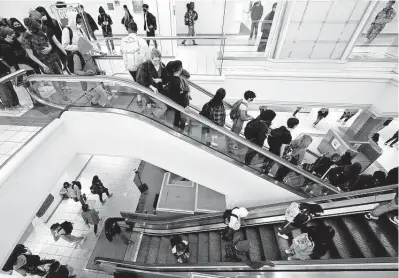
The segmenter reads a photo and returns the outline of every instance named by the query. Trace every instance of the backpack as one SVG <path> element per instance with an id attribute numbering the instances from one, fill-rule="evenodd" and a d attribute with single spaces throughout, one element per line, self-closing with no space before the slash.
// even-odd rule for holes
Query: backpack
<path id="1" fill-rule="evenodd" d="M 293 242 L 295 253 L 311 253 L 312 252 L 314 247 L 314 243 L 310 240 L 307 233 L 303 233 L 293 239 Z"/>
<path id="2" fill-rule="evenodd" d="M 250 140 L 257 137 L 257 131 L 256 126 L 257 128 L 257 123 L 259 123 L 259 121 L 258 119 L 254 119 L 250 121 L 249 121 L 246 126 L 244 130 L 244 135 L 246 139 Z"/>
<path id="3" fill-rule="evenodd" d="M 229 209 L 225 210 L 225 212 L 223 214 L 223 223 L 226 223 L 227 220 L 229 222 L 230 221 L 230 217 L 232 217 L 232 216 L 237 218 L 238 220 L 238 216 L 232 213 L 232 210 L 237 209 L 239 208 L 237 207 L 232 208 L 234 209 Z"/>
<path id="4" fill-rule="evenodd" d="M 73 51 L 72 53 L 72 57 L 74 57 L 74 55 L 77 55 L 79 58 L 81 63 L 82 69 L 84 69 L 86 62 L 82 54 L 78 51 Z M 73 60 L 73 58 L 71 59 Z"/>
<path id="5" fill-rule="evenodd" d="M 231 120 L 235 120 L 239 118 L 240 114 L 239 108 L 243 101 L 244 100 L 238 100 L 238 101 L 234 103 L 230 111 L 230 116 Z"/>
<path id="6" fill-rule="evenodd" d="M 281 126 L 281 127 L 274 129 L 270 132 L 270 136 L 274 138 L 279 138 L 283 136 L 285 131 L 285 130 L 284 126 Z"/>
<path id="7" fill-rule="evenodd" d="M 304 176 L 296 174 L 295 172 L 290 172 L 287 174 L 288 175 L 284 177 L 283 182 L 288 185 L 297 188 L 303 186 L 304 182 L 305 184 L 305 180 Z"/>
<path id="8" fill-rule="evenodd" d="M 194 19 L 195 21 L 198 20 L 198 13 L 196 11 L 192 11 L 194 12 Z"/>
<path id="9" fill-rule="evenodd" d="M 80 189 L 78 190 L 82 190 L 82 186 L 80 182 L 78 181 L 73 181 L 72 184 L 72 188 L 73 190 L 75 185 Z"/>
<path id="10" fill-rule="evenodd" d="M 145 62 L 147 57 L 146 53 L 141 51 L 140 38 L 135 39 L 137 40 L 132 41 L 130 37 L 128 41 L 122 41 L 122 43 L 126 45 L 124 45 L 124 49 L 122 55 L 125 66 L 127 70 L 132 71 L 137 71 L 140 65 L 144 62 Z"/>
<path id="11" fill-rule="evenodd" d="M 73 223 L 68 221 L 64 221 L 64 222 L 60 224 L 62 225 L 60 225 L 63 230 L 65 231 L 65 235 L 70 235 L 72 233 L 73 227 Z"/>
<path id="12" fill-rule="evenodd" d="M 300 206 L 300 204 L 296 202 L 292 202 L 288 208 L 286 210 L 285 215 L 285 219 L 289 222 L 293 222 L 293 221 L 298 214 L 301 213 Z"/>
<path id="13" fill-rule="evenodd" d="M 204 104 L 200 113 L 199 114 L 211 120 L 212 120 L 211 117 L 212 116 L 211 109 L 212 108 L 210 102 L 208 102 Z"/>

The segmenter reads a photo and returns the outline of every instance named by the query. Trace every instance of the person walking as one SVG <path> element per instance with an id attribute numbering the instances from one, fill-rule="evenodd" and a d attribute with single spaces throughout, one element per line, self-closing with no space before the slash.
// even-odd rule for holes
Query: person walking
<path id="1" fill-rule="evenodd" d="M 318 115 L 316 120 L 313 124 L 313 127 L 315 127 L 320 121 L 328 116 L 329 112 L 328 108 L 322 108 L 318 111 Z"/>
<path id="2" fill-rule="evenodd" d="M 88 38 L 91 40 L 97 41 L 97 39 L 94 32 L 99 29 L 95 21 L 91 15 L 89 13 L 85 12 L 84 7 L 83 5 L 79 5 L 80 11 L 81 16 L 82 14 L 83 20 L 83 30 Z M 100 51 L 101 49 L 101 47 L 99 43 L 97 43 L 97 46 Z"/>
<path id="3" fill-rule="evenodd" d="M 272 110 L 266 110 L 261 113 L 259 117 L 250 121 L 245 128 L 244 134 L 246 139 L 250 140 L 253 143 L 257 145 L 262 148 L 267 137 L 270 131 L 270 127 L 273 121 L 277 114 Z M 247 152 L 245 156 L 245 165 L 251 165 L 252 159 L 256 156 L 257 152 L 251 148 L 248 148 Z"/>
<path id="4" fill-rule="evenodd" d="M 272 7 L 272 11 L 265 17 L 262 24 L 261 29 L 262 34 L 261 39 L 258 46 L 257 52 L 265 52 L 268 40 L 272 25 L 275 13 L 276 7 L 277 7 L 277 3 L 274 3 Z"/>
<path id="5" fill-rule="evenodd" d="M 193 37 L 195 36 L 195 27 L 194 29 L 195 21 L 199 20 L 198 19 L 198 14 L 194 9 L 193 5 L 192 5 L 189 3 L 186 4 L 187 12 L 185 13 L 184 20 L 185 24 L 188 28 L 188 35 L 186 36 Z M 181 44 L 185 46 L 186 39 L 185 38 Z M 193 41 L 193 45 L 197 45 L 197 44 L 193 38 L 192 43 Z"/>
<path id="6" fill-rule="evenodd" d="M 233 122 L 233 124 L 231 130 L 234 133 L 238 135 L 240 134 L 243 127 L 245 121 L 248 121 L 253 119 L 253 117 L 248 114 L 248 107 L 251 102 L 253 102 L 256 97 L 256 94 L 252 91 L 249 90 L 244 93 L 244 98 L 239 100 L 233 104 L 233 105 L 230 112 L 230 117 Z M 231 139 L 229 143 L 229 150 L 238 150 L 238 147 L 237 142 Z"/>
<path id="7" fill-rule="evenodd" d="M 102 197 L 103 193 L 105 193 L 109 199 L 111 196 L 112 198 L 113 194 L 108 192 L 110 191 L 104 186 L 102 182 L 96 174 L 93 178 L 92 182 L 92 186 L 90 188 L 91 193 L 99 195 L 99 199 L 102 204 L 106 203 L 105 202 Z"/>
<path id="8" fill-rule="evenodd" d="M 128 32 L 129 32 L 129 24 L 130 22 L 134 22 L 133 16 L 131 14 L 127 7 L 127 5 L 123 5 L 123 8 L 125 13 L 123 18 L 122 18 L 121 22 L 125 27 Z"/>
<path id="9" fill-rule="evenodd" d="M 249 40 L 252 40 L 253 36 L 254 32 L 255 34 L 254 39 L 256 40 L 258 32 L 259 22 L 263 15 L 263 7 L 261 3 L 261 1 L 255 1 L 250 11 L 251 11 L 251 27 Z"/>
<path id="10" fill-rule="evenodd" d="M 399 129 L 397 132 L 393 134 L 394 135 L 383 144 L 386 145 L 390 142 L 392 141 L 392 143 L 388 146 L 393 147 L 394 144 L 398 142 Z"/>
<path id="11" fill-rule="evenodd" d="M 144 62 L 150 59 L 150 50 L 147 44 L 144 39 L 137 36 L 137 26 L 135 22 L 130 22 L 127 28 L 129 35 L 121 39 L 121 43 L 120 50 L 123 60 L 125 67 L 129 72 L 136 82 L 137 71 L 140 65 Z M 137 99 L 141 103 L 141 96 L 139 93 Z"/>
<path id="12" fill-rule="evenodd" d="M 87 204 L 83 204 L 85 205 L 82 205 L 82 211 L 81 215 L 84 221 L 89 228 L 90 228 L 90 224 L 94 226 L 94 233 L 97 237 L 97 232 L 99 223 L 100 221 L 99 212 L 94 209 L 90 209 L 88 205 Z"/>
<path id="13" fill-rule="evenodd" d="M 144 17 L 144 31 L 146 31 L 147 38 L 148 37 L 155 37 L 155 32 L 157 29 L 156 17 L 151 13 L 148 11 L 149 7 L 147 4 L 143 4 L 142 9 L 143 7 Z M 157 50 L 157 42 L 154 38 L 153 42 L 155 47 Z M 150 41 L 148 38 L 147 41 L 148 47 L 150 43 Z"/>
<path id="14" fill-rule="evenodd" d="M 98 25 L 100 25 L 102 29 L 103 36 L 106 40 L 106 44 L 108 51 L 109 54 L 116 54 L 114 45 L 114 41 L 111 39 L 106 39 L 113 37 L 112 28 L 113 21 L 110 15 L 106 14 L 104 9 L 101 5 L 99 8 Z"/>
<path id="15" fill-rule="evenodd" d="M 225 89 L 219 88 L 213 98 L 209 102 L 205 104 L 200 114 L 206 117 L 219 126 L 224 127 L 225 123 L 226 115 L 226 111 L 224 106 L 223 101 L 226 95 Z M 219 146 L 216 141 L 218 132 L 211 132 L 210 128 L 206 126 L 204 129 L 205 131 L 205 142 L 215 147 Z M 209 142 L 209 137 L 211 137 L 211 142 Z"/>
<path id="16" fill-rule="evenodd" d="M 393 5 L 394 5 L 396 1 L 388 1 L 388 2 L 383 10 L 378 13 L 373 22 L 368 30 L 366 35 L 367 41 L 367 43 L 372 43 L 373 41 L 380 33 L 385 27 L 387 23 L 389 23 L 395 18 L 396 14 L 395 10 L 393 9 Z"/>

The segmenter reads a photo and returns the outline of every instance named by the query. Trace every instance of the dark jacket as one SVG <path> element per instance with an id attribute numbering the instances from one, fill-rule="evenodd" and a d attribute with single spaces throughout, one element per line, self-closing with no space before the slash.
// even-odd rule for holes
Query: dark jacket
<path id="1" fill-rule="evenodd" d="M 121 233 L 121 229 L 118 223 L 116 222 L 120 222 L 125 221 L 125 218 L 118 218 L 114 217 L 116 218 L 109 218 L 105 221 L 104 225 L 105 235 L 108 240 L 108 241 L 112 242 L 115 235 Z"/>
<path id="2" fill-rule="evenodd" d="M 163 90 L 164 85 L 166 85 L 168 80 L 168 76 L 165 65 L 161 62 L 161 73 L 160 77 L 159 74 L 152 63 L 150 59 L 140 65 L 137 71 L 137 75 L 136 77 L 137 83 L 146 87 L 148 87 L 151 85 L 155 87 L 159 92 L 164 93 Z M 155 78 L 161 78 L 163 82 L 159 83 L 155 83 L 153 79 Z"/>
<path id="3" fill-rule="evenodd" d="M 257 145 L 262 147 L 263 146 L 269 132 L 269 127 L 265 121 L 263 121 L 259 118 L 258 118 L 254 120 L 253 125 L 254 126 L 251 126 L 252 131 L 255 136 L 255 137 L 250 138 L 246 138 L 248 139 L 255 143 Z M 250 124 L 249 122 L 247 125 L 247 127 L 249 123 Z"/>
<path id="4" fill-rule="evenodd" d="M 144 30 L 145 30 L 147 26 L 153 26 L 153 28 L 151 29 L 148 27 L 148 30 L 152 31 L 157 30 L 157 28 L 156 17 L 154 15 L 147 11 L 147 14 L 146 12 L 147 17 L 144 16 Z M 145 19 L 147 18 L 147 23 Z"/>
<path id="5" fill-rule="evenodd" d="M 11 43 L 10 43 L 5 40 L 0 39 L 0 55 L 3 60 L 9 65 L 11 66 L 15 66 L 19 63 L 22 63 L 21 64 L 28 59 L 29 59 L 25 50 L 19 41 L 15 40 Z"/>
<path id="6" fill-rule="evenodd" d="M 334 163 L 329 156 L 322 156 L 318 158 L 317 158 L 315 162 L 313 164 L 313 170 L 317 176 L 322 177 L 329 169 Z"/>
<path id="7" fill-rule="evenodd" d="M 260 3 L 259 5 L 255 6 L 252 7 L 251 12 L 251 19 L 254 20 L 260 20 L 263 14 L 263 7 Z"/>
<path id="8" fill-rule="evenodd" d="M 187 94 L 182 91 L 181 84 L 181 78 L 178 76 L 171 76 L 170 78 L 169 76 L 168 95 L 169 97 L 178 104 L 185 107 L 186 106 L 186 102 Z"/>
<path id="9" fill-rule="evenodd" d="M 269 151 L 273 153 L 273 154 L 280 155 L 281 150 L 280 150 L 282 145 L 285 144 L 287 145 L 291 143 L 292 139 L 291 133 L 290 132 L 284 125 L 280 127 L 272 130 L 269 135 L 268 138 Z"/>
<path id="10" fill-rule="evenodd" d="M 84 16 L 86 17 L 88 22 L 86 23 L 88 23 L 90 27 L 93 32 L 99 29 L 98 28 L 98 27 L 96 23 L 92 17 L 91 15 L 86 12 L 84 12 Z"/>
<path id="11" fill-rule="evenodd" d="M 363 175 L 359 175 L 358 179 L 353 183 L 351 185 L 349 189 L 351 191 L 356 190 L 360 190 L 372 188 L 376 187 L 375 183 L 374 185 L 374 180 L 372 175 L 366 174 L 361 174 Z"/>
<path id="12" fill-rule="evenodd" d="M 110 26 L 114 23 L 113 22 L 111 18 L 108 14 L 100 14 L 98 17 L 98 23 L 101 27 L 103 32 L 106 33 L 111 33 L 112 31 L 112 27 Z M 108 23 L 108 25 L 103 25 L 106 20 Z"/>
<path id="13" fill-rule="evenodd" d="M 359 176 L 359 175 L 352 174 L 350 168 L 352 166 L 339 166 L 341 167 L 337 167 L 330 170 L 327 176 L 330 183 L 338 187 L 344 191 L 350 191 L 354 186 Z"/>
<path id="14" fill-rule="evenodd" d="M 121 21 L 121 22 L 125 27 L 127 31 L 128 29 L 128 24 L 133 21 L 134 22 L 133 16 L 132 16 L 129 14 L 128 20 L 125 20 L 125 16 L 124 15 Z"/>
<path id="15" fill-rule="evenodd" d="M 274 11 L 271 11 L 265 18 L 263 22 L 261 27 L 262 37 L 263 39 L 268 38 L 271 28 L 275 13 Z"/>

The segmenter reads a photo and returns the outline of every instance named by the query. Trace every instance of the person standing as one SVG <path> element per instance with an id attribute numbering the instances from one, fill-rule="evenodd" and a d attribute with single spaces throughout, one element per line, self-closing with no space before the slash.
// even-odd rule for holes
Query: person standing
<path id="1" fill-rule="evenodd" d="M 256 94 L 252 91 L 247 90 L 244 94 L 244 98 L 239 100 L 235 103 L 233 105 L 230 112 L 230 117 L 233 122 L 233 124 L 231 130 L 234 133 L 238 135 L 240 134 L 243 127 L 245 121 L 253 120 L 253 116 L 248 115 L 248 105 L 256 98 Z M 237 142 L 233 140 L 230 140 L 229 145 L 229 149 L 237 150 L 238 148 Z"/>
<path id="2" fill-rule="evenodd" d="M 190 256 L 189 249 L 189 245 L 187 241 L 183 240 L 181 236 L 179 235 L 173 235 L 170 239 L 170 241 L 172 249 L 172 253 L 175 257 L 178 263 L 182 264 L 183 263 L 188 263 L 188 259 Z"/>
<path id="3" fill-rule="evenodd" d="M 57 20 L 53 19 L 49 14 L 45 8 L 41 6 L 40 6 L 35 9 L 42 15 L 43 24 L 49 29 L 50 29 L 55 36 L 57 40 L 61 42 L 62 40 L 62 31 L 59 24 L 58 24 Z"/>
<path id="4" fill-rule="evenodd" d="M 254 39 L 255 37 L 255 41 L 258 33 L 259 20 L 262 18 L 263 14 L 263 7 L 261 3 L 261 1 L 256 1 L 253 5 L 251 9 L 251 22 L 252 20 L 250 34 L 249 40 L 252 40 L 253 36 L 253 33 L 255 33 Z M 273 15 L 274 17 L 274 12 Z"/>
<path id="5" fill-rule="evenodd" d="M 85 205 L 82 205 L 82 212 L 81 214 L 83 219 L 86 224 L 90 229 L 90 224 L 94 226 L 94 234 L 97 236 L 98 225 L 100 221 L 99 212 L 94 209 L 90 209 L 88 205 L 87 204 L 83 204 Z"/>
<path id="6" fill-rule="evenodd" d="M 142 9 L 143 7 L 144 17 L 144 31 L 146 31 L 147 37 L 155 37 L 155 32 L 157 29 L 156 17 L 151 13 L 148 11 L 149 7 L 147 4 L 143 4 Z M 157 50 L 157 41 L 153 39 L 154 46 Z M 147 40 L 147 43 L 149 47 L 150 41 L 151 40 Z"/>
<path id="7" fill-rule="evenodd" d="M 125 67 L 129 72 L 136 82 L 137 71 L 140 65 L 144 62 L 150 59 L 150 50 L 147 44 L 144 39 L 137 36 L 137 31 L 138 29 L 136 23 L 132 21 L 129 23 L 127 28 L 129 35 L 121 39 L 121 43 L 120 50 L 124 63 Z M 138 97 L 138 101 L 141 101 L 141 94 L 139 99 Z"/>
<path id="8" fill-rule="evenodd" d="M 113 22 L 111 17 L 107 14 L 106 14 L 104 9 L 101 5 L 99 8 L 98 24 L 101 26 L 104 38 L 108 38 L 113 37 L 112 28 L 112 26 Z M 106 42 L 107 47 L 109 55 L 110 54 L 116 54 L 113 40 L 111 39 L 107 39 Z"/>
<path id="9" fill-rule="evenodd" d="M 134 22 L 133 16 L 131 14 L 127 7 L 127 5 L 123 5 L 123 7 L 125 14 L 121 21 L 121 22 L 125 27 L 128 32 L 129 32 L 129 24 L 130 22 Z"/>
<path id="10" fill-rule="evenodd" d="M 212 99 L 206 104 L 204 105 L 207 105 L 209 110 L 209 119 L 214 123 L 219 126 L 224 127 L 225 123 L 226 115 L 226 111 L 223 102 L 224 97 L 225 99 L 226 93 L 225 89 L 221 88 L 216 91 L 216 93 Z M 211 140 L 210 144 L 215 147 L 219 146 L 218 145 L 216 141 L 218 132 L 213 132 L 216 134 L 211 135 Z M 211 130 L 208 126 L 207 128 L 205 128 L 206 133 L 205 134 L 205 141 L 209 144 L 208 142 L 209 134 L 211 134 Z"/>
<path id="11" fill-rule="evenodd" d="M 394 135 L 383 144 L 386 145 L 390 142 L 392 141 L 392 143 L 388 146 L 393 147 L 394 144 L 398 142 L 399 129 L 397 132 L 393 134 Z"/>
<path id="12" fill-rule="evenodd" d="M 274 3 L 272 7 L 272 11 L 265 17 L 262 24 L 261 29 L 262 34 L 260 42 L 258 46 L 257 52 L 263 52 L 265 51 L 268 39 L 271 29 L 275 13 L 276 7 L 277 7 L 277 3 Z"/>
<path id="13" fill-rule="evenodd" d="M 194 30 L 195 21 L 198 20 L 198 13 L 195 11 L 193 6 L 189 3 L 187 3 L 186 8 L 187 6 L 187 11 L 185 14 L 184 18 L 185 24 L 188 28 L 188 36 L 190 37 L 194 37 L 195 35 L 195 28 Z M 193 45 L 197 45 L 197 44 L 193 38 Z M 182 45 L 185 45 L 186 40 L 183 40 Z"/>
<path id="14" fill-rule="evenodd" d="M 318 115 L 316 120 L 313 124 L 313 127 L 315 127 L 320 121 L 328 116 L 329 112 L 328 108 L 322 108 L 318 111 Z"/>
<path id="15" fill-rule="evenodd" d="M 104 186 L 102 182 L 96 174 L 93 178 L 92 182 L 92 186 L 90 188 L 92 194 L 95 194 L 99 195 L 99 199 L 102 204 L 106 203 L 105 202 L 102 197 L 103 193 L 105 193 L 109 199 L 113 194 L 108 192 L 110 191 Z"/>
<path id="16" fill-rule="evenodd" d="M 97 39 L 94 32 L 99 29 L 95 21 L 89 13 L 85 12 L 84 7 L 83 5 L 79 5 L 81 14 L 83 17 L 83 30 L 88 38 L 90 39 L 91 38 L 95 40 L 96 41 Z M 97 43 L 98 49 L 101 50 L 99 43 Z"/>
<path id="17" fill-rule="evenodd" d="M 16 108 L 20 106 L 19 100 L 16 92 L 11 81 L 7 81 L 0 84 L 0 99 L 1 101 L 0 106 L 0 110 L 5 110 L 5 108 L 9 109 Z M 10 68 L 7 66 L 2 62 L 0 62 L 0 78 L 10 74 Z"/>
<path id="18" fill-rule="evenodd" d="M 120 225 L 117 223 L 120 222 L 125 221 L 125 218 L 120 218 L 115 217 L 111 218 L 107 218 L 104 224 L 105 235 L 108 241 L 112 242 L 115 235 L 119 235 L 124 242 L 124 243 L 128 245 L 133 243 L 133 241 L 128 238 L 122 231 Z"/>
<path id="19" fill-rule="evenodd" d="M 372 43 L 375 38 L 379 35 L 381 31 L 385 28 L 386 24 L 390 22 L 395 18 L 396 14 L 395 10 L 392 8 L 396 1 L 388 1 L 385 8 L 377 14 L 366 35 L 367 41 L 367 43 Z"/>
<path id="20" fill-rule="evenodd" d="M 16 35 L 16 38 L 21 44 L 23 36 L 27 30 L 19 20 L 15 18 L 10 18 L 10 24 L 12 25 L 8 26 L 14 30 Z"/>
<path id="21" fill-rule="evenodd" d="M 223 214 L 223 221 L 226 226 L 226 228 L 221 232 L 222 236 L 222 239 L 226 241 L 231 241 L 233 240 L 235 231 L 238 231 L 241 227 L 241 218 L 244 218 L 248 216 L 248 211 L 246 208 L 242 207 L 236 207 L 232 209 L 227 209 Z"/>

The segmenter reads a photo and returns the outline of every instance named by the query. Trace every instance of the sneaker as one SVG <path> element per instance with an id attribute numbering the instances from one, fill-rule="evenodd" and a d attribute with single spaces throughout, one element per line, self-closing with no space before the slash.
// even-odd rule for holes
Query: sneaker
<path id="1" fill-rule="evenodd" d="M 368 220 L 378 220 L 378 217 L 375 217 L 373 216 L 369 213 L 365 215 L 365 218 Z"/>
<path id="2" fill-rule="evenodd" d="M 389 216 L 389 221 L 396 225 L 397 227 L 399 223 L 398 221 L 398 217 L 396 216 L 391 216 L 390 218 Z"/>
<path id="3" fill-rule="evenodd" d="M 181 45 L 186 46 L 185 42 L 182 42 Z"/>
<path id="4" fill-rule="evenodd" d="M 197 46 L 198 44 L 194 42 L 193 45 Z"/>
<path id="5" fill-rule="evenodd" d="M 285 252 L 285 253 L 289 255 L 294 253 L 295 252 L 288 250 L 290 249 L 286 249 Z"/>
<path id="6" fill-rule="evenodd" d="M 219 145 L 215 142 L 211 142 L 211 146 L 216 147 Z"/>
<path id="7" fill-rule="evenodd" d="M 109 198 L 111 198 L 113 195 L 113 193 L 110 193 L 108 197 Z"/>
<path id="8" fill-rule="evenodd" d="M 278 236 L 280 237 L 287 240 L 289 239 L 288 235 L 284 234 L 281 234 L 279 231 Z"/>

